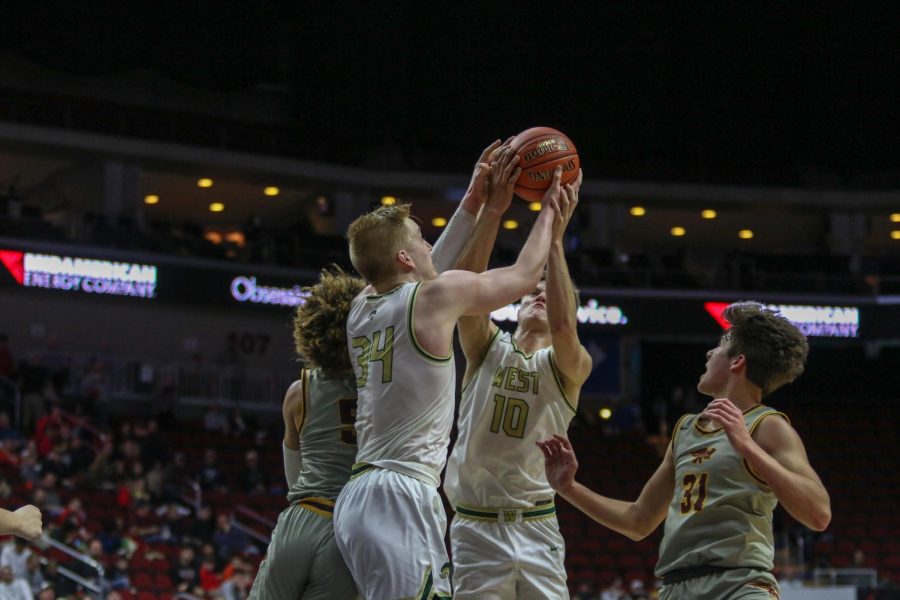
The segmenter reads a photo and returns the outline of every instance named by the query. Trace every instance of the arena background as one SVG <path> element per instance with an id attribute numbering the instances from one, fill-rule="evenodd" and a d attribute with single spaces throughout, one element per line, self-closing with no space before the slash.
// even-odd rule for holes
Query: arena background
<path id="1" fill-rule="evenodd" d="M 763 7 L 746 3 L 486 4 L 453 10 L 424 3 L 199 3 L 6 3 L 0 21 L 0 330 L 0 394 L 9 423 L 0 423 L 0 493 L 7 508 L 35 501 L 46 513 L 46 539 L 29 548 L 42 561 L 29 574 L 36 591 L 52 586 L 56 595 L 134 598 L 241 597 L 261 556 L 273 519 L 285 504 L 280 450 L 280 401 L 298 371 L 290 335 L 291 308 L 323 265 L 348 263 L 343 233 L 354 216 L 390 199 L 412 203 L 427 238 L 435 240 L 465 188 L 474 161 L 487 143 L 539 124 L 564 130 L 579 148 L 586 179 L 579 209 L 566 236 L 570 269 L 582 292 L 581 334 L 596 363 L 571 430 L 585 483 L 615 497 L 634 497 L 657 464 L 672 422 L 699 404 L 694 385 L 721 330 L 716 318 L 724 302 L 753 298 L 779 307 L 810 334 L 811 352 L 806 375 L 771 399 L 790 416 L 833 499 L 834 519 L 826 533 L 809 532 L 781 511 L 776 515 L 777 569 L 785 598 L 889 598 L 900 583 L 898 376 L 900 328 L 900 118 L 893 5 L 825 7 L 810 3 Z M 560 501 L 570 583 L 578 598 L 594 598 L 617 578 L 655 588 L 652 573 L 660 532 L 637 544 L 604 529 Z M 494 265 L 513 261 L 534 213 L 517 200 L 492 258 Z M 178 557 L 187 546 L 212 555 L 192 565 L 201 588 L 179 591 Z"/>

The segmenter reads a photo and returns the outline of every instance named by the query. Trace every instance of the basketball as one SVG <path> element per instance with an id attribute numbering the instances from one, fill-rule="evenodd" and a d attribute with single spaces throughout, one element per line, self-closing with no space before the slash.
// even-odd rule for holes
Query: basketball
<path id="1" fill-rule="evenodd" d="M 519 160 L 518 165 L 522 170 L 515 184 L 514 190 L 517 195 L 528 201 L 541 201 L 546 190 L 551 185 L 554 169 L 558 166 L 562 166 L 561 185 L 574 181 L 579 173 L 580 161 L 574 144 L 566 135 L 556 129 L 545 127 L 534 127 L 521 132 L 511 141 L 511 147 L 516 150 Z"/>

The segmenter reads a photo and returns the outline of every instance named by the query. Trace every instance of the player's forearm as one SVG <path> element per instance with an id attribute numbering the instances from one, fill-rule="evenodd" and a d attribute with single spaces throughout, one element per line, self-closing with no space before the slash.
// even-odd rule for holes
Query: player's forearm
<path id="1" fill-rule="evenodd" d="M 527 287 L 532 287 L 537 284 L 547 261 L 550 245 L 554 215 L 552 209 L 546 206 L 542 210 L 518 256 L 517 260 L 513 268 L 518 270 L 524 278 L 535 281 L 531 286 L 526 286 L 522 294 L 532 291 Z"/>
<path id="2" fill-rule="evenodd" d="M 502 215 L 503 214 L 485 205 L 475 222 L 474 228 L 464 249 L 459 256 L 456 262 L 455 268 L 480 273 L 486 269 L 495 243 Z"/>
<path id="3" fill-rule="evenodd" d="M 831 519 L 831 508 L 829 495 L 821 483 L 810 478 L 793 472 L 785 467 L 755 443 L 743 454 L 753 472 L 769 486 L 782 506 L 796 519 L 811 529 L 821 531 L 827 528 Z"/>
<path id="4" fill-rule="evenodd" d="M 457 261 L 467 244 L 471 240 L 476 216 L 461 206 L 457 209 L 432 249 L 432 261 L 438 273 L 451 269 Z"/>
<path id="5" fill-rule="evenodd" d="M 596 493 L 576 481 L 566 490 L 557 490 L 557 493 L 582 512 L 600 524 L 629 538 L 636 541 L 644 538 L 654 530 L 640 520 L 636 512 L 635 503 L 612 499 Z"/>
<path id="6" fill-rule="evenodd" d="M 551 244 L 548 260 L 548 272 L 546 284 L 547 308 L 547 314 L 551 334 L 555 332 L 575 331 L 577 327 L 577 310 L 574 289 L 566 262 L 561 240 L 554 240 Z"/>

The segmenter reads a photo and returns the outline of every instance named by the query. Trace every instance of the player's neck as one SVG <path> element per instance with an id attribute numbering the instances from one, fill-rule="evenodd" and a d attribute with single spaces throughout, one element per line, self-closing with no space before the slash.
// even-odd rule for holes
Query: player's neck
<path id="1" fill-rule="evenodd" d="M 403 284 L 418 281 L 415 277 L 413 273 L 401 273 L 379 281 L 370 283 L 378 294 L 383 294 L 389 292 Z"/>
<path id="2" fill-rule="evenodd" d="M 734 380 L 727 385 L 723 397 L 727 397 L 739 410 L 744 411 L 761 404 L 762 398 L 761 390 L 750 382 L 745 380 Z"/>
<path id="3" fill-rule="evenodd" d="M 532 354 L 537 351 L 552 346 L 552 340 L 548 331 L 533 330 L 520 327 L 514 333 L 513 338 L 517 347 L 527 354 Z"/>

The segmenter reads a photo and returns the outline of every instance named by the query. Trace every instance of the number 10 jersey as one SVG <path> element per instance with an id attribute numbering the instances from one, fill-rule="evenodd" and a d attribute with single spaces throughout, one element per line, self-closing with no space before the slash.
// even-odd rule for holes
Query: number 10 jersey
<path id="1" fill-rule="evenodd" d="M 489 345 L 485 357 L 470 381 L 463 388 L 458 421 L 458 437 L 447 467 L 444 490 L 451 504 L 498 508 L 526 508 L 553 498 L 555 493 L 546 480 L 543 457 L 535 442 L 555 434 L 566 435 L 569 424 L 575 413 L 575 400 L 566 398 L 550 347 L 527 354 L 517 347 L 511 334 L 498 329 Z"/>

